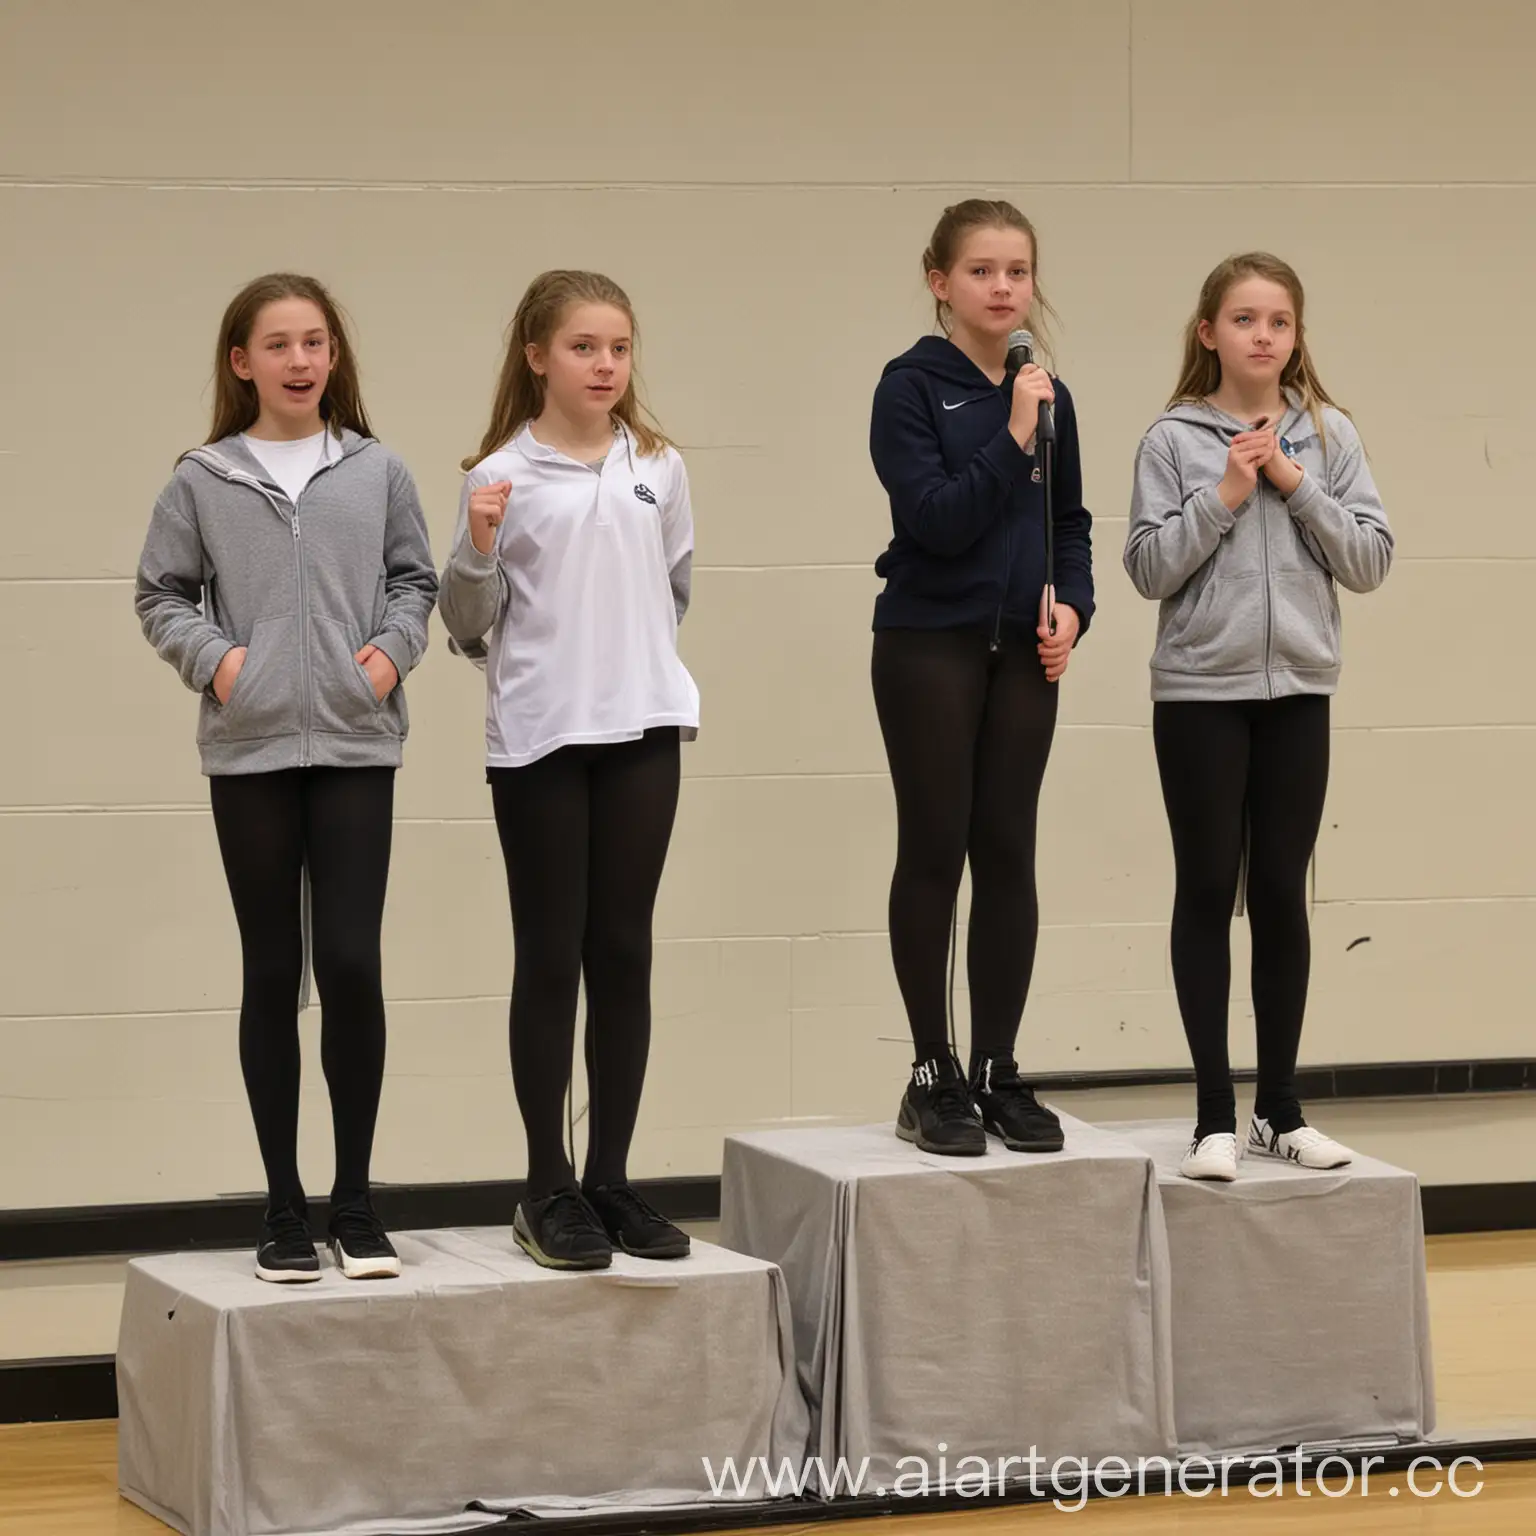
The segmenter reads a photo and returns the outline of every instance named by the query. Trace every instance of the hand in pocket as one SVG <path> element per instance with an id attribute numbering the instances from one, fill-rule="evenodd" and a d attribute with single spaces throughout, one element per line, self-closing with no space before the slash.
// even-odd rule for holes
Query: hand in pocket
<path id="1" fill-rule="evenodd" d="M 244 665 L 247 655 L 247 647 L 234 647 L 224 654 L 211 681 L 212 691 L 221 706 L 227 705 L 236 680 Z"/>
<path id="2" fill-rule="evenodd" d="M 367 644 L 354 657 L 367 674 L 377 700 L 381 702 L 398 684 L 399 678 L 397 670 L 386 654 L 375 645 Z"/>

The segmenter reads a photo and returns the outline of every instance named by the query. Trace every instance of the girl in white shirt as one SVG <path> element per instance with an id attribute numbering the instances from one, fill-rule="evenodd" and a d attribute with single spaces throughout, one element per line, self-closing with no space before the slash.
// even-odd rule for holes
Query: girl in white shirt
<path id="1" fill-rule="evenodd" d="M 517 308 L 488 428 L 467 472 L 453 548 L 442 579 L 438 606 L 455 647 L 486 667 L 487 774 L 508 877 L 516 954 L 509 1025 L 513 1078 L 528 1145 L 527 1189 L 513 1222 L 517 1241 L 540 1265 L 566 1269 L 606 1268 L 615 1247 L 654 1259 L 686 1256 L 689 1238 L 646 1203 L 627 1181 L 627 1158 L 642 1091 L 649 1041 L 652 916 L 676 810 L 680 779 L 679 743 L 698 731 L 698 692 L 676 651 L 677 626 L 687 606 L 693 537 L 687 477 L 681 458 L 638 403 L 632 369 L 636 325 L 630 300 L 614 282 L 596 273 L 551 270 L 533 281 Z M 578 986 L 584 978 L 587 998 L 586 1059 L 590 1098 L 589 1143 L 580 1186 L 564 1149 L 562 1113 L 570 1075 Z"/>

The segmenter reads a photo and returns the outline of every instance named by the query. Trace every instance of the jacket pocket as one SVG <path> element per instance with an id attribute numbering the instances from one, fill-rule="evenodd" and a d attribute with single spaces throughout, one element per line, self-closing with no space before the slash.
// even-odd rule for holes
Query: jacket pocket
<path id="1" fill-rule="evenodd" d="M 1264 663 L 1265 620 L 1263 580 L 1256 574 L 1210 575 L 1196 593 L 1188 587 L 1163 605 L 1153 663 L 1154 669 L 1168 672 L 1218 675 L 1262 670 Z"/>
<path id="2" fill-rule="evenodd" d="M 211 698 L 206 700 L 197 737 L 202 744 L 271 738 L 298 732 L 300 708 L 300 675 L 296 618 L 292 614 L 262 619 L 253 626 L 244 661 L 224 705 Z"/>
<path id="3" fill-rule="evenodd" d="M 1274 574 L 1274 609 L 1273 662 L 1276 667 L 1304 670 L 1328 669 L 1338 665 L 1340 654 L 1340 616 L 1331 581 L 1323 572 L 1312 570 L 1282 570 Z"/>
<path id="4" fill-rule="evenodd" d="M 368 734 L 391 733 L 393 721 L 375 694 L 371 680 L 354 655 L 365 642 L 354 635 L 349 625 L 323 616 L 315 616 L 311 632 L 312 728 L 332 734 Z"/>

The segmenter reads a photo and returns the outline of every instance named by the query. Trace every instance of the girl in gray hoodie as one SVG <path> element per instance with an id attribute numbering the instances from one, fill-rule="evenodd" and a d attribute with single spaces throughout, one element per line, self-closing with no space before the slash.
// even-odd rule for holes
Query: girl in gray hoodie
<path id="1" fill-rule="evenodd" d="M 1161 604 L 1151 667 L 1155 742 L 1178 879 L 1170 938 L 1175 987 L 1197 1077 L 1198 1121 L 1182 1170 L 1190 1178 L 1236 1177 L 1236 1110 L 1227 1052 L 1231 920 L 1245 857 L 1259 1079 L 1246 1149 L 1315 1168 L 1341 1167 L 1352 1154 L 1305 1122 L 1293 1083 L 1310 970 L 1306 879 L 1326 797 L 1330 700 L 1339 676 L 1341 624 L 1335 586 L 1364 593 L 1382 584 L 1394 544 L 1356 429 L 1323 389 L 1306 347 L 1302 284 L 1288 264 L 1262 252 L 1227 259 L 1208 276 L 1186 333 L 1183 368 L 1171 402 L 1140 444 L 1124 564 L 1139 592 Z"/>
<path id="2" fill-rule="evenodd" d="M 373 439 L 361 401 L 352 346 L 331 295 L 313 278 L 274 273 L 249 283 L 226 309 L 216 350 L 213 424 L 206 444 L 185 454 L 156 502 L 137 575 L 135 602 L 145 636 L 200 699 L 198 743 L 243 949 L 240 1059 L 268 1183 L 268 1207 L 255 1267 L 260 1279 L 293 1282 L 320 1278 L 296 1156 L 300 1061 L 297 1015 L 305 969 L 304 885 L 308 886 L 315 977 L 323 1004 L 321 1057 L 332 1101 L 336 1157 L 328 1230 L 336 1264 L 350 1279 L 397 1275 L 400 1262 L 370 1203 L 369 1165 L 386 1049 L 379 937 L 391 844 L 393 779 L 408 726 L 401 680 L 422 659 L 437 582 L 417 492 L 405 465 Z"/>

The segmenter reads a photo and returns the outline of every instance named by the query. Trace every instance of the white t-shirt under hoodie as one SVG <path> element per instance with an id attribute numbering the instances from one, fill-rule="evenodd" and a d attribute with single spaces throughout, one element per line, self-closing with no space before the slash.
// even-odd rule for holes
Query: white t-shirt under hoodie
<path id="1" fill-rule="evenodd" d="M 484 664 L 487 674 L 487 766 L 522 767 L 566 745 L 623 742 L 658 727 L 678 727 L 686 740 L 696 735 L 699 722 L 699 691 L 677 653 L 678 625 L 688 601 L 694 535 L 686 469 L 674 448 L 646 457 L 621 426 L 604 461 L 585 465 L 537 441 L 526 424 L 510 442 L 467 472 L 451 555 L 442 579 L 440 610 L 458 649 Z M 482 556 L 468 537 L 468 501 L 473 490 L 504 480 L 512 487 L 494 551 Z"/>
<path id="2" fill-rule="evenodd" d="M 241 442 L 263 468 L 272 481 L 282 489 L 290 503 L 296 505 L 300 495 L 314 474 L 332 455 L 335 441 L 326 429 L 317 434 L 298 440 L 257 439 L 247 433 L 241 435 Z"/>

